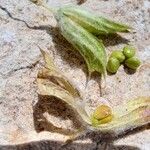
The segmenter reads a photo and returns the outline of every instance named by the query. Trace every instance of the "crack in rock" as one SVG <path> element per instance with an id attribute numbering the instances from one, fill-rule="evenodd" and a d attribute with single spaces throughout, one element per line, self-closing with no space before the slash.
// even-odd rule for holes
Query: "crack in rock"
<path id="1" fill-rule="evenodd" d="M 36 67 L 37 63 L 38 65 L 40 60 L 37 60 L 37 61 L 31 64 L 26 66 L 22 66 L 18 68 L 14 69 L 7 73 L 7 75 L 6 75 L 2 73 L 0 73 L 0 74 L 6 78 L 9 76 L 10 76 L 14 73 L 21 70 L 26 69 L 34 69 L 32 68 Z"/>

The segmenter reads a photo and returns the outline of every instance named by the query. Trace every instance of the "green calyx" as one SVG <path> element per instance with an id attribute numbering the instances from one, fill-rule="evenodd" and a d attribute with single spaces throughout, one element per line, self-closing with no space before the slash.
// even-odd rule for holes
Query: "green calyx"
<path id="1" fill-rule="evenodd" d="M 89 74 L 96 71 L 100 73 L 105 77 L 106 71 L 107 57 L 106 53 L 105 48 L 102 42 L 101 42 L 93 35 L 78 24 L 68 17 L 63 14 L 62 9 L 60 9 L 57 14 L 57 18 L 58 24 L 60 28 L 61 33 L 69 43 L 71 43 L 75 49 L 79 51 L 79 52 L 83 57 L 86 63 L 88 68 Z"/>
<path id="2" fill-rule="evenodd" d="M 130 27 L 124 24 L 123 24 L 116 22 L 113 21 L 97 15 L 84 9 L 85 8 L 80 9 L 82 8 L 76 6 L 75 8 L 74 6 L 72 7 L 68 6 L 63 8 L 63 13 L 70 18 L 75 22 L 77 23 L 91 33 L 96 35 L 103 34 L 113 34 L 119 32 L 126 32 L 130 29 L 131 29 Z"/>

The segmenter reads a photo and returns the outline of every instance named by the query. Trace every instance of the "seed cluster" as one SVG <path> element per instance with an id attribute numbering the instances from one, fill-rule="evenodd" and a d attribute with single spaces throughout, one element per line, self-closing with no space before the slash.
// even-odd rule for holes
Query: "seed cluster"
<path id="1" fill-rule="evenodd" d="M 130 45 L 126 45 L 121 52 L 121 50 L 116 50 L 112 52 L 108 61 L 107 66 L 107 71 L 111 73 L 116 73 L 118 70 L 121 64 L 122 64 L 131 69 L 135 70 L 139 67 L 141 63 L 139 59 L 136 57 L 135 56 L 135 48 L 134 48 Z"/>
<path id="2" fill-rule="evenodd" d="M 110 20 L 92 13 L 78 6 L 65 6 L 57 9 L 51 8 L 47 5 L 41 0 L 31 0 L 33 3 L 41 5 L 49 11 L 53 12 L 54 15 L 56 19 L 60 30 L 62 35 L 65 37 L 68 42 L 72 44 L 75 49 L 78 50 L 83 57 L 88 68 L 89 74 L 90 75 L 92 74 L 91 73 L 96 71 L 97 72 L 101 74 L 104 79 L 106 75 L 107 57 L 106 53 L 105 48 L 102 41 L 101 40 L 97 38 L 97 35 L 103 34 L 104 35 L 114 34 L 118 32 L 127 32 L 130 28 L 129 26 L 116 22 Z M 122 61 L 121 58 L 120 61 Z"/>

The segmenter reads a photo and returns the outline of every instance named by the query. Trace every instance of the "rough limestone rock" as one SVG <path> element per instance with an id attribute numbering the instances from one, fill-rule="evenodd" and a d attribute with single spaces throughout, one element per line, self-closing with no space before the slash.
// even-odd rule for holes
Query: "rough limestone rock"
<path id="1" fill-rule="evenodd" d="M 85 88 L 87 73 L 87 69 L 85 63 L 79 53 L 73 49 L 71 45 L 63 38 L 56 27 L 56 21 L 51 13 L 34 5 L 27 0 L 0 0 L 0 150 L 52 150 L 63 149 L 74 150 L 108 149 L 141 150 L 148 150 L 150 146 L 150 132 L 147 130 L 140 130 L 114 140 L 105 140 L 101 134 L 91 133 L 74 142 L 63 147 L 64 142 L 67 138 L 68 134 L 76 130 L 81 124 L 75 120 L 73 111 L 65 104 L 54 99 L 43 99 L 37 95 L 36 77 L 38 69 L 42 67 L 43 61 L 38 46 L 48 51 L 54 59 L 55 63 L 65 75 L 72 79 L 84 95 L 88 103 L 91 107 L 95 107 L 101 100 L 100 96 L 99 81 L 98 75 L 94 75 L 89 82 L 86 91 Z M 134 27 L 133 33 L 120 34 L 120 36 L 103 39 L 109 55 L 112 50 L 122 48 L 125 44 L 130 43 L 134 45 L 137 49 L 137 54 L 142 61 L 142 66 L 134 73 L 120 67 L 116 75 L 107 75 L 107 87 L 102 93 L 104 98 L 113 106 L 122 103 L 131 98 L 135 98 L 138 96 L 150 96 L 150 35 L 149 31 L 150 27 L 150 0 L 86 0 L 81 6 L 93 11 L 98 14 L 104 15 L 117 21 L 124 22 Z M 75 5 L 81 1 L 71 0 L 49 0 L 49 5 L 57 7 L 70 4 Z"/>

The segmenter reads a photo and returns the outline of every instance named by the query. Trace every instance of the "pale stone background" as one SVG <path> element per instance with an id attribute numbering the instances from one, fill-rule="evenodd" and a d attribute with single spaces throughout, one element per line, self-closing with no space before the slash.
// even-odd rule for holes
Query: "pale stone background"
<path id="1" fill-rule="evenodd" d="M 75 130 L 80 124 L 77 122 L 73 123 L 74 119 L 73 112 L 64 104 L 55 100 L 50 101 L 46 99 L 42 101 L 40 97 L 38 97 L 37 92 L 36 81 L 35 81 L 38 69 L 41 68 L 42 58 L 37 45 L 50 52 L 54 59 L 55 63 L 65 75 L 72 79 L 84 95 L 89 105 L 94 107 L 101 101 L 98 83 L 99 79 L 98 75 L 94 75 L 90 81 L 86 90 L 85 89 L 85 85 L 87 74 L 87 69 L 82 57 L 71 47 L 55 28 L 56 22 L 52 14 L 32 4 L 27 0 L 0 0 L 0 150 L 27 150 L 31 149 L 38 150 L 54 150 L 61 149 L 76 150 L 107 149 L 146 150 L 150 150 L 150 134 L 148 130 L 144 130 L 140 132 L 136 132 L 113 141 L 111 140 L 106 142 L 102 137 L 97 138 L 97 134 L 92 134 L 70 144 L 64 147 L 61 147 L 67 137 L 65 134 L 69 131 Z M 138 96 L 150 96 L 150 11 L 150 0 L 88 0 L 81 6 L 87 8 L 97 13 L 119 21 L 124 22 L 134 27 L 134 32 L 132 33 L 120 34 L 124 38 L 119 37 L 105 38 L 104 41 L 108 54 L 115 49 L 121 48 L 128 42 L 133 44 L 137 49 L 137 54 L 143 62 L 143 66 L 134 74 L 130 73 L 122 67 L 120 67 L 116 75 L 108 76 L 107 79 L 107 86 L 103 93 L 103 97 L 113 106 L 125 101 L 130 98 L 134 98 Z M 76 5 L 77 1 L 73 0 L 49 0 L 49 5 L 58 7 L 69 4 L 73 4 Z M 46 119 L 47 119 L 54 123 L 59 128 L 55 129 Z M 66 129 L 62 135 L 61 127 Z"/>

